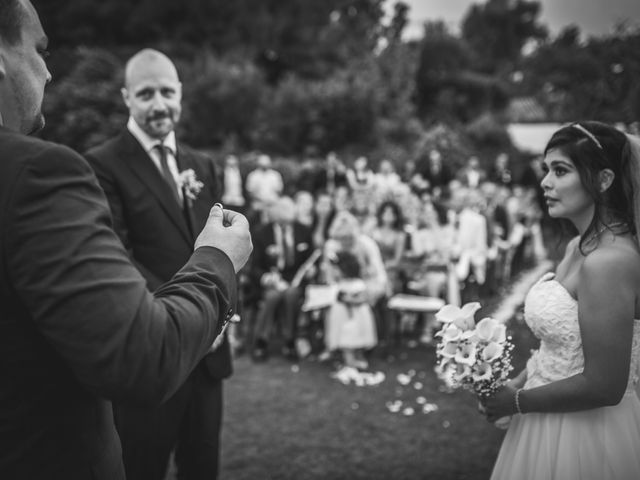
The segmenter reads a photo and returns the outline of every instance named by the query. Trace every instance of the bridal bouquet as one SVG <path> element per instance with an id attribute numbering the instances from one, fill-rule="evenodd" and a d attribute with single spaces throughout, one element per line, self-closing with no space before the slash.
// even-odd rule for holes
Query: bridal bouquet
<path id="1" fill-rule="evenodd" d="M 512 369 L 511 361 L 513 346 L 511 338 L 507 337 L 505 325 L 490 317 L 484 318 L 476 324 L 474 315 L 481 305 L 476 302 L 466 304 L 461 308 L 451 305 L 445 305 L 436 314 L 436 319 L 443 323 L 441 330 L 435 336 L 440 338 L 437 347 L 438 364 L 435 371 L 449 388 L 463 388 L 472 391 L 481 397 L 490 395 L 506 382 Z"/>

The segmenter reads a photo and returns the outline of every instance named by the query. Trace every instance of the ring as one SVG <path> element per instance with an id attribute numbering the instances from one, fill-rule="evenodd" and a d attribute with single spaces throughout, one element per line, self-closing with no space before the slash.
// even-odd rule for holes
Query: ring
<path id="1" fill-rule="evenodd" d="M 214 202 L 214 207 L 218 206 L 222 209 L 224 209 L 223 205 L 221 203 L 217 202 L 215 204 Z"/>

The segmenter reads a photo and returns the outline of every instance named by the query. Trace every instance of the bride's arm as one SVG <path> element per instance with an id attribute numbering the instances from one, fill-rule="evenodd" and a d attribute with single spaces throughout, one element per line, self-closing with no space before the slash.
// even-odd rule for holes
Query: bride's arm
<path id="1" fill-rule="evenodd" d="M 539 387 L 520 391 L 518 401 L 522 413 L 535 412 L 566 412 L 583 410 L 619 404 L 627 386 L 629 373 L 633 330 L 633 320 L 639 280 L 639 261 L 635 255 L 628 254 L 619 249 L 606 248 L 594 251 L 585 260 L 579 273 L 578 304 L 580 328 L 584 358 L 584 369 L 580 374 Z M 516 389 L 508 384 L 486 402 L 489 419 L 517 413 L 515 397 Z"/>

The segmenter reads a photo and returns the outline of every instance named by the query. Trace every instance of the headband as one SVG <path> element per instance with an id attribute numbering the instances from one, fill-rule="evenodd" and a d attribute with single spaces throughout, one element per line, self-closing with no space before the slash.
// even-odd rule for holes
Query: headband
<path id="1" fill-rule="evenodd" d="M 571 127 L 576 129 L 583 133 L 585 135 L 601 150 L 603 150 L 603 148 L 601 144 L 593 134 L 584 127 L 577 123 L 575 123 L 571 125 Z"/>

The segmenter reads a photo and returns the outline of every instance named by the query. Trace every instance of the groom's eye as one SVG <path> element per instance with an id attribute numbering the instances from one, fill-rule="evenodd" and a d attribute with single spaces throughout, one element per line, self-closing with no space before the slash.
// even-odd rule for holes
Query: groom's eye
<path id="1" fill-rule="evenodd" d="M 147 100 L 151 98 L 153 94 L 152 90 L 150 89 L 144 89 L 136 93 L 136 97 L 139 99 L 143 100 Z"/>

